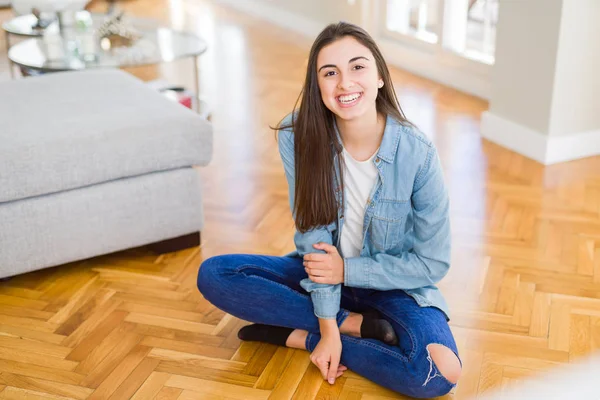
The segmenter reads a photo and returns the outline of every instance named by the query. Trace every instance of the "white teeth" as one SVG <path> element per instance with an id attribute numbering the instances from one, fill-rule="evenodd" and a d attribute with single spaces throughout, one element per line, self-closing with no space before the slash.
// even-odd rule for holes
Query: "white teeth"
<path id="1" fill-rule="evenodd" d="M 349 95 L 339 96 L 339 101 L 343 103 L 349 103 L 354 101 L 360 97 L 362 95 L 358 93 L 354 93 L 356 94 Z"/>

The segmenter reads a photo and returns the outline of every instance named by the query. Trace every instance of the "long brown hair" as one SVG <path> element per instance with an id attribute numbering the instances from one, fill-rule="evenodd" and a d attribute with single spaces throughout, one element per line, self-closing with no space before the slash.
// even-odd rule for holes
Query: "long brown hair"
<path id="1" fill-rule="evenodd" d="M 346 22 L 327 25 L 314 42 L 310 51 L 304 85 L 294 107 L 291 124 L 278 126 L 276 130 L 292 129 L 294 133 L 295 179 L 295 189 L 294 208 L 296 229 L 302 233 L 318 227 L 328 225 L 337 219 L 337 203 L 334 187 L 335 176 L 334 165 L 334 152 L 339 155 L 342 151 L 342 147 L 336 137 L 334 115 L 323 103 L 318 83 L 317 68 L 317 58 L 321 49 L 339 39 L 350 36 L 369 49 L 374 56 L 379 75 L 385 84 L 379 90 L 376 102 L 376 109 L 379 114 L 388 115 L 404 125 L 412 125 L 406 118 L 399 104 L 385 60 L 373 39 L 364 29 Z M 338 164 L 340 175 L 338 184 L 343 194 L 343 184 L 341 162 L 341 156 L 338 156 Z"/>

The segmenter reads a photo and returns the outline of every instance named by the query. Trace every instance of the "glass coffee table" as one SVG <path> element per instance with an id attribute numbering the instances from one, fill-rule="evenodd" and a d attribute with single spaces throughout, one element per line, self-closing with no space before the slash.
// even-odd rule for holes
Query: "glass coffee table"
<path id="1" fill-rule="evenodd" d="M 142 37 L 129 46 L 111 47 L 109 42 L 90 38 L 90 36 L 68 29 L 59 30 L 58 23 L 55 22 L 45 29 L 57 33 L 53 38 L 54 42 L 50 43 L 43 39 L 43 31 L 31 27 L 35 24 L 35 17 L 30 15 L 18 17 L 4 23 L 2 27 L 6 34 L 7 39 L 8 57 L 11 63 L 26 69 L 43 72 L 51 72 L 81 70 L 91 68 L 112 68 L 133 67 L 163 63 L 185 58 L 193 58 L 193 74 L 196 98 L 195 105 L 196 111 L 201 112 L 201 108 L 205 108 L 206 104 L 200 100 L 199 73 L 199 64 L 198 59 L 207 49 L 207 43 L 194 34 L 157 26 L 147 20 L 132 18 L 126 18 Z M 108 16 L 102 14 L 91 14 L 92 28 L 98 28 Z M 15 35 L 29 38 L 10 46 L 8 35 Z"/>

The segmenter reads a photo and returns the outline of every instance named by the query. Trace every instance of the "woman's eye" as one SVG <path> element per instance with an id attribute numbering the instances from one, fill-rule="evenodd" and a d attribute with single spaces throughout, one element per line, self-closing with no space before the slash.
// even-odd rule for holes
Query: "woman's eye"
<path id="1" fill-rule="evenodd" d="M 336 73 L 333 71 L 330 71 L 326 72 L 324 76 L 326 77 L 331 76 L 332 76 Z"/>
<path id="2" fill-rule="evenodd" d="M 353 69 L 363 69 L 365 68 L 361 65 L 357 65 L 353 67 L 355 68 Z"/>

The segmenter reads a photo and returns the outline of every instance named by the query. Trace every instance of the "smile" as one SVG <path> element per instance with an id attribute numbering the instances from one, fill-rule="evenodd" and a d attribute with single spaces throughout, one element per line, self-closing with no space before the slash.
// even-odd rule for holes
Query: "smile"
<path id="1" fill-rule="evenodd" d="M 352 106 L 358 102 L 362 97 L 363 93 L 361 92 L 357 92 L 359 93 L 355 93 L 344 95 L 343 95 L 336 97 L 337 100 L 341 105 L 346 106 Z"/>

